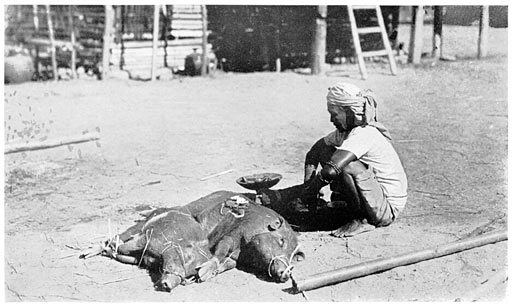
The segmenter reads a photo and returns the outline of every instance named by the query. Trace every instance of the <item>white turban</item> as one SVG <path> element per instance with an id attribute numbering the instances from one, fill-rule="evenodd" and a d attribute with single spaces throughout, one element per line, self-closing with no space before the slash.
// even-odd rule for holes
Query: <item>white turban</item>
<path id="1" fill-rule="evenodd" d="M 328 89 L 327 102 L 328 111 L 336 113 L 340 111 L 344 112 L 347 107 L 351 109 L 355 115 L 355 122 L 356 126 L 363 126 L 368 125 L 373 126 L 379 130 L 386 138 L 391 139 L 390 133 L 384 125 L 377 121 L 376 114 L 377 101 L 372 91 L 368 90 L 361 90 L 355 85 L 348 83 L 339 82 Z"/>

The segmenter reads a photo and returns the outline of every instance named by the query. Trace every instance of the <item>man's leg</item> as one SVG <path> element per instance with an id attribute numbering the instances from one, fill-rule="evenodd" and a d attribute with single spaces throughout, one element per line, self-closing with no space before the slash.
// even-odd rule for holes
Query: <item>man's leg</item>
<path id="1" fill-rule="evenodd" d="M 359 161 L 355 161 L 344 167 L 344 172 L 341 176 L 343 187 L 340 191 L 348 205 L 355 213 L 354 219 L 333 232 L 332 235 L 338 237 L 348 237 L 356 235 L 360 233 L 372 230 L 377 226 L 385 226 L 390 224 L 394 218 L 390 206 L 384 196 L 380 185 L 376 180 L 375 176 L 372 169 L 368 169 L 364 164 Z"/>
<path id="2" fill-rule="evenodd" d="M 367 223 L 365 217 L 365 212 L 362 207 L 361 199 L 354 180 L 351 173 L 364 171 L 366 168 L 360 161 L 354 161 L 346 167 L 343 173 L 337 181 L 338 186 L 332 186 L 334 190 L 331 196 L 331 201 L 342 200 L 346 202 L 348 206 L 347 213 L 350 214 L 351 220 L 350 221 L 331 233 L 332 236 L 339 237 L 350 237 L 365 232 L 373 230 L 375 227 Z"/>

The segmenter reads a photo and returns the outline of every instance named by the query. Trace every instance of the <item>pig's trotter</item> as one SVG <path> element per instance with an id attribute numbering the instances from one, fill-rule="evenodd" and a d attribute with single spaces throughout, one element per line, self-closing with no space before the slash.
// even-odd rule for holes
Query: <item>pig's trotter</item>
<path id="1" fill-rule="evenodd" d="M 198 269 L 198 273 L 197 274 L 199 282 L 204 282 L 212 278 L 218 274 L 219 260 L 215 257 L 214 257 L 202 264 L 196 269 Z"/>

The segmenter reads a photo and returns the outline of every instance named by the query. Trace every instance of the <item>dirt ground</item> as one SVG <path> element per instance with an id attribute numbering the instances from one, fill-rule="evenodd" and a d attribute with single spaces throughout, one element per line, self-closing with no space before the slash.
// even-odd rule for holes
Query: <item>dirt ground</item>
<path id="1" fill-rule="evenodd" d="M 234 182 L 239 176 L 263 172 L 277 172 L 284 176 L 275 189 L 302 183 L 304 154 L 316 140 L 332 130 L 325 104 L 326 87 L 337 81 L 352 82 L 360 87 L 373 89 L 384 100 L 379 106 L 379 119 L 391 130 L 394 145 L 401 158 L 409 180 L 409 201 L 401 217 L 391 226 L 346 239 L 332 238 L 328 232 L 302 232 L 299 238 L 307 259 L 297 264 L 293 272 L 296 279 L 366 261 L 433 247 L 471 235 L 507 230 L 508 103 L 507 92 L 507 29 L 491 29 L 489 57 L 476 61 L 477 27 L 445 27 L 446 52 L 457 56 L 457 62 L 436 62 L 426 59 L 421 66 L 399 65 L 398 76 L 391 76 L 386 65 L 380 63 L 369 65 L 369 80 L 360 80 L 356 65 L 343 65 L 322 76 L 312 76 L 295 72 L 235 74 L 221 73 L 205 78 L 183 78 L 170 81 L 144 82 L 112 79 L 30 83 L 4 86 L 4 134 L 9 142 L 77 136 L 86 131 L 99 131 L 102 140 L 52 149 L 5 155 L 4 254 L 5 301 L 92 301 L 109 302 L 176 301 L 199 302 L 227 301 L 262 302 L 431 301 L 504 300 L 509 281 L 495 281 L 507 273 L 508 242 L 502 242 L 352 280 L 306 292 L 306 296 L 290 293 L 291 282 L 280 284 L 266 282 L 253 275 L 235 269 L 220 275 L 208 282 L 179 287 L 171 293 L 155 291 L 147 271 L 102 257 L 82 260 L 77 257 L 85 249 L 130 226 L 142 210 L 153 207 L 182 205 L 217 190 L 247 191 Z M 228 173 L 206 179 L 201 178 L 224 171 Z"/>

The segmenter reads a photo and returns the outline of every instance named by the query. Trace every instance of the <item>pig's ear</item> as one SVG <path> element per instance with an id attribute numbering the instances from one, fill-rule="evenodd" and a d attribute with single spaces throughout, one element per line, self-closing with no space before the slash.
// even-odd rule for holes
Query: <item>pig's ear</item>
<path id="1" fill-rule="evenodd" d="M 282 226 L 285 221 L 280 215 L 277 220 L 268 225 L 268 229 L 271 231 L 279 230 L 278 229 Z"/>
<path id="2" fill-rule="evenodd" d="M 296 261 L 301 261 L 305 260 L 305 253 L 300 250 L 293 256 L 293 258 L 292 259 Z"/>

